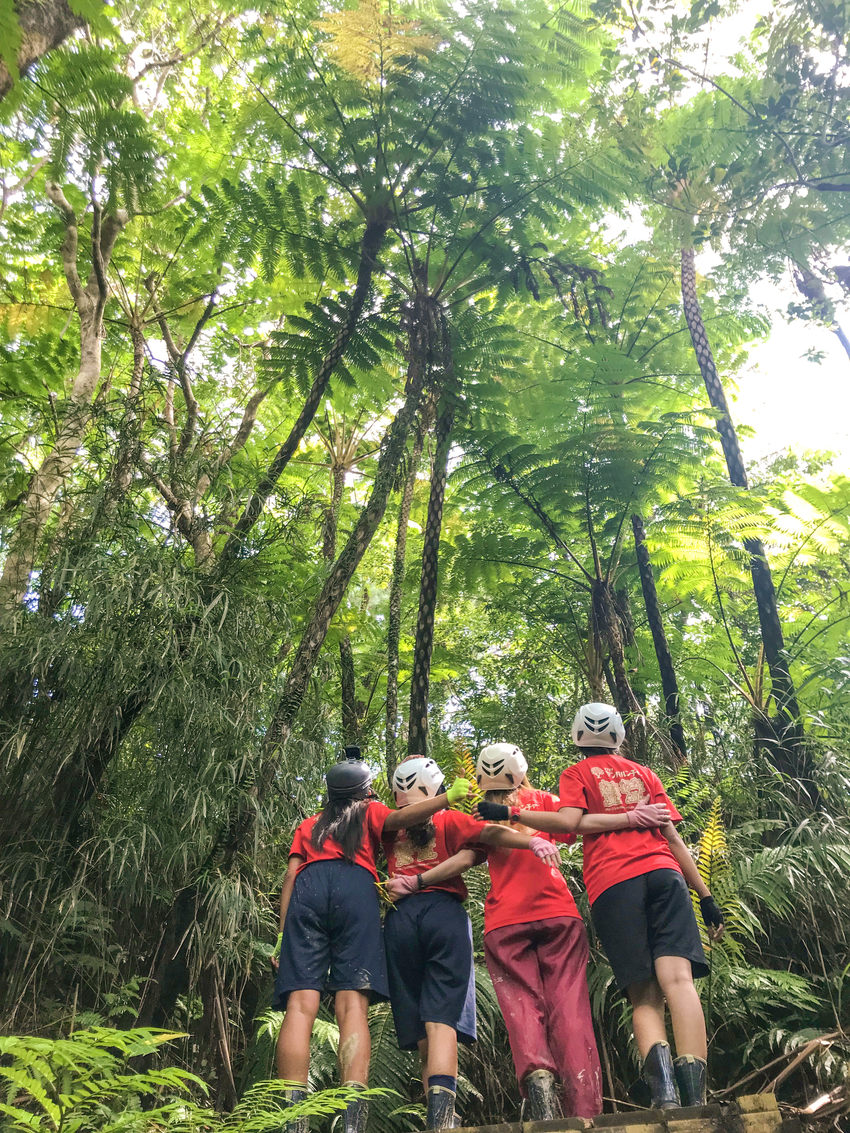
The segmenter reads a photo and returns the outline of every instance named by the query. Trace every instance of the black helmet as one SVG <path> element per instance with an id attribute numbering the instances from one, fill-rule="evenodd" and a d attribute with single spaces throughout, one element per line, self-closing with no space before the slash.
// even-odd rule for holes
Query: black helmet
<path id="1" fill-rule="evenodd" d="M 328 795 L 331 800 L 342 800 L 354 797 L 369 789 L 372 781 L 372 774 L 368 766 L 359 759 L 360 751 L 358 747 L 350 746 L 345 749 L 346 758 L 332 766 L 326 774 L 326 780 Z"/>

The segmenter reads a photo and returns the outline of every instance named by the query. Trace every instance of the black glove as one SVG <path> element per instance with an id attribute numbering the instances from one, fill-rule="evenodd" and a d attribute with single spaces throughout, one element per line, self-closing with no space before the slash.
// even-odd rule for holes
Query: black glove
<path id="1" fill-rule="evenodd" d="M 477 803 L 477 812 L 482 820 L 495 822 L 508 820 L 510 817 L 510 807 L 482 800 Z"/>
<path id="2" fill-rule="evenodd" d="M 724 919 L 722 911 L 711 894 L 700 899 L 700 906 L 702 917 L 706 927 L 715 928 L 721 927 L 724 923 Z"/>

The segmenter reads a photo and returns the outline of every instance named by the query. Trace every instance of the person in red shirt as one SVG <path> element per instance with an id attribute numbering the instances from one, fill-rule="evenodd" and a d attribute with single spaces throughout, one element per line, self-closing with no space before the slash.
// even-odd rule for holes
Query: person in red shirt
<path id="1" fill-rule="evenodd" d="M 485 959 L 504 1016 L 521 1093 L 529 1099 L 532 1121 L 558 1117 L 558 1096 L 554 1079 L 560 1078 L 563 1115 L 593 1118 L 602 1108 L 601 1074 L 585 975 L 588 956 L 587 931 L 560 868 L 560 856 L 554 864 L 495 849 L 487 857 L 492 886 L 485 901 Z M 480 817 L 490 817 L 495 807 L 505 819 L 508 807 L 520 807 L 525 811 L 556 813 L 559 801 L 549 793 L 534 789 L 527 778 L 527 761 L 518 747 L 503 742 L 483 748 L 477 762 L 477 782 L 485 792 L 485 801 L 477 806 Z M 575 834 L 569 834 L 562 840 L 575 842 Z"/>
<path id="2" fill-rule="evenodd" d="M 612 706 L 593 702 L 580 708 L 575 718 L 571 736 L 585 758 L 563 772 L 559 785 L 560 805 L 557 815 L 511 808 L 510 819 L 532 828 L 562 835 L 576 830 L 584 834 L 583 869 L 595 927 L 619 984 L 632 1002 L 635 1038 L 644 1060 L 644 1075 L 651 1089 L 653 1105 L 661 1109 L 705 1103 L 706 1033 L 701 1004 L 693 980 L 709 972 L 687 886 L 699 894 L 702 916 L 713 941 L 723 934 L 723 916 L 672 823 L 682 820 L 654 772 L 616 753 L 626 737 L 622 719 Z M 678 1057 L 674 1063 L 666 1038 L 665 1001 L 670 1010 Z M 603 825 L 594 834 L 580 828 L 591 814 Z M 668 816 L 662 824 L 651 817 L 660 807 Z"/>
<path id="3" fill-rule="evenodd" d="M 391 1004 L 399 1045 L 404 1050 L 419 1049 L 427 1095 L 427 1129 L 441 1129 L 453 1126 L 457 1083 L 457 1043 L 474 1043 L 476 1036 L 472 929 L 463 904 L 469 894 L 459 872 L 485 858 L 479 847 L 496 844 L 534 851 L 516 855 L 537 863 L 536 854 L 558 857 L 549 840 L 496 826 L 488 826 L 459 811 L 440 810 L 424 823 L 407 823 L 403 830 L 385 832 L 383 843 L 389 869 L 388 893 L 397 901 L 395 910 L 385 918 L 384 931 Z M 414 754 L 398 765 L 393 777 L 394 799 L 407 820 L 418 798 L 439 796 L 444 789 L 442 773 L 434 760 Z"/>
<path id="4" fill-rule="evenodd" d="M 346 748 L 347 758 L 333 766 L 326 775 L 327 799 L 322 811 L 301 823 L 295 833 L 281 895 L 279 953 L 273 1007 L 286 1010 L 277 1045 L 278 1077 L 290 1084 L 282 1095 L 285 1105 L 304 1100 L 308 1089 L 310 1039 L 323 991 L 332 994 L 340 1035 L 340 1067 L 343 1086 L 366 1089 L 371 1051 L 367 1014 L 370 1001 L 389 998 L 377 890 L 376 858 L 383 835 L 411 822 L 421 822 L 467 795 L 470 784 L 459 778 L 445 794 L 413 803 L 404 816 L 381 803 L 371 792 L 371 773 L 355 748 Z M 365 1133 L 366 1099 L 359 1098 L 349 1103 L 345 1115 L 345 1133 Z M 288 1124 L 289 1133 L 307 1133 L 307 1120 Z"/>

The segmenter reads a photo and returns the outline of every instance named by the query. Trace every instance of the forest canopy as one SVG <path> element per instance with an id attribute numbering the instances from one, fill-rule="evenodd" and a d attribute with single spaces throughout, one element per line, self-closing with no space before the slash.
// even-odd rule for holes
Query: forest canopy
<path id="1" fill-rule="evenodd" d="M 384 784 L 405 754 L 431 753 L 447 774 L 468 769 L 483 744 L 507 740 L 523 748 L 534 784 L 551 791 L 576 756 L 569 723 L 584 700 L 614 703 L 625 719 L 631 756 L 655 769 L 684 818 L 681 831 L 728 919 L 700 989 L 709 1026 L 710 1075 L 718 1096 L 777 1059 L 752 1085 L 765 1086 L 809 1043 L 809 1056 L 779 1087 L 780 1099 L 824 1118 L 848 1112 L 850 879 L 850 482 L 833 452 L 784 450 L 748 463 L 734 401 L 752 350 L 784 319 L 820 325 L 844 346 L 850 285 L 850 28 L 846 3 L 611 0 L 265 2 L 20 0 L 0 11 L 0 1035 L 2 1055 L 87 1032 L 86 1074 L 132 1056 L 156 1104 L 188 1089 L 209 1118 L 260 1102 L 279 1018 L 268 1012 L 277 899 L 295 826 L 319 808 L 325 770 L 354 743 Z M 478 1045 L 462 1051 L 459 1105 L 467 1124 L 517 1119 L 520 1101 L 492 984 L 478 966 Z M 589 984 L 608 1104 L 645 1104 L 627 1007 L 592 936 Z M 375 1133 L 400 1133 L 422 1122 L 416 1059 L 397 1050 L 386 1005 L 372 1009 Z M 314 1032 L 313 1086 L 333 1081 L 334 1024 Z M 561 867 L 586 915 L 580 850 L 564 848 Z M 477 958 L 487 871 L 468 874 Z M 793 297 L 784 315 L 762 307 L 753 291 L 770 280 Z M 134 1110 L 121 1086 L 102 1104 Z"/>

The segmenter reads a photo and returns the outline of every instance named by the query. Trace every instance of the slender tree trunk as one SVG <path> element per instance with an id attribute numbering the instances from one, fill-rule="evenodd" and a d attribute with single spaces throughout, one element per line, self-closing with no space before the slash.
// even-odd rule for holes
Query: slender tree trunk
<path id="1" fill-rule="evenodd" d="M 698 363 L 711 404 L 720 414 L 717 424 L 731 483 L 739 488 L 748 489 L 748 480 L 736 432 L 722 385 L 719 378 L 697 298 L 694 250 L 686 247 L 681 254 L 681 279 L 684 311 Z M 748 552 L 761 632 L 777 710 L 788 726 L 795 727 L 800 715 L 793 680 L 789 671 L 773 580 L 763 543 L 757 539 L 749 539 L 744 542 Z"/>
<path id="2" fill-rule="evenodd" d="M 340 640 L 339 645 L 341 672 L 341 695 L 343 736 L 346 744 L 354 744 L 358 742 L 360 729 L 356 690 L 356 677 L 353 650 L 350 635 L 346 633 Z"/>
<path id="3" fill-rule="evenodd" d="M 617 696 L 617 708 L 626 719 L 627 734 L 636 754 L 640 756 L 644 752 L 646 744 L 646 730 L 643 724 L 643 710 L 635 695 L 628 678 L 625 651 L 613 589 L 603 578 L 593 582 L 592 600 L 593 622 L 600 649 L 607 649 Z"/>
<path id="4" fill-rule="evenodd" d="M 359 734 L 359 721 L 357 708 L 354 657 L 350 635 L 346 632 L 339 642 L 341 685 L 342 727 L 345 744 L 356 744 Z M 332 486 L 332 499 L 326 514 L 323 536 L 323 558 L 332 563 L 336 555 L 337 532 L 345 479 L 345 468 L 340 464 L 334 464 L 331 470 Z"/>
<path id="5" fill-rule="evenodd" d="M 419 408 L 423 389 L 431 367 L 427 347 L 432 340 L 438 319 L 435 303 L 426 296 L 415 299 L 411 319 L 411 335 L 415 348 L 411 350 L 405 401 L 384 437 L 371 494 L 313 606 L 313 610 L 300 641 L 284 688 L 266 735 L 263 759 L 242 812 L 234 814 L 228 839 L 228 854 L 232 857 L 244 843 L 254 823 L 257 808 L 262 802 L 273 779 L 280 753 L 287 743 L 328 629 L 349 584 L 381 521 L 405 451 L 408 434 Z"/>
<path id="6" fill-rule="evenodd" d="M 806 781 L 806 792 L 814 806 L 819 806 L 819 796 L 810 755 L 806 747 L 795 687 L 789 668 L 772 575 L 764 546 L 760 539 L 744 539 L 744 545 L 750 557 L 750 567 L 764 652 L 771 678 L 772 691 L 777 713 L 775 737 L 765 745 L 771 760 L 779 770 L 793 778 Z M 698 303 L 693 249 L 684 248 L 681 253 L 681 279 L 684 311 L 698 363 L 712 406 L 722 414 L 717 423 L 731 484 L 748 490 L 748 481 L 735 428 L 718 374 Z M 765 719 L 766 723 L 773 729 L 773 723 Z"/>
<path id="7" fill-rule="evenodd" d="M 399 649 L 401 629 L 401 616 L 409 520 L 415 488 L 417 473 L 424 445 L 424 422 L 420 419 L 411 456 L 410 466 L 404 486 L 399 513 L 392 578 L 389 599 L 387 645 L 386 750 L 386 766 L 388 781 L 392 781 L 397 762 Z"/>
<path id="8" fill-rule="evenodd" d="M 435 432 L 435 447 L 430 486 L 429 504 L 424 539 L 418 615 L 415 638 L 408 725 L 407 754 L 426 754 L 428 741 L 428 706 L 430 686 L 430 673 L 439 579 L 439 553 L 448 463 L 456 406 L 456 393 L 452 374 L 449 369 L 449 380 L 445 383 L 438 408 Z"/>
<path id="9" fill-rule="evenodd" d="M 349 303 L 345 321 L 339 330 L 330 349 L 323 359 L 298 418 L 235 526 L 223 549 L 221 558 L 223 562 L 232 559 L 261 514 L 266 501 L 274 489 L 280 476 L 299 446 L 314 417 L 332 375 L 346 351 L 370 292 L 379 252 L 389 227 L 390 211 L 383 207 L 376 215 L 368 220 L 363 235 L 357 281 Z"/>
<path id="10" fill-rule="evenodd" d="M 664 627 L 651 562 L 646 544 L 646 536 L 642 518 L 634 513 L 631 518 L 643 597 L 660 673 L 666 715 L 668 719 L 671 739 L 681 756 L 681 761 L 685 762 L 687 754 L 684 732 L 680 719 L 679 692 L 677 678 Z"/>
<path id="11" fill-rule="evenodd" d="M 44 458 L 32 481 L 4 566 L 0 587 L 0 602 L 12 608 L 23 600 L 45 528 L 57 495 L 76 461 L 77 453 L 83 442 L 90 417 L 91 405 L 101 373 L 101 348 L 104 310 L 108 296 L 107 271 L 116 240 L 128 221 L 128 214 L 121 209 L 103 218 L 101 206 L 93 208 L 91 237 L 93 268 L 84 287 L 78 272 L 78 223 L 76 215 L 59 186 L 49 183 L 46 194 L 63 218 L 65 233 L 62 248 L 63 267 L 68 287 L 80 320 L 80 364 L 53 448 Z"/>

